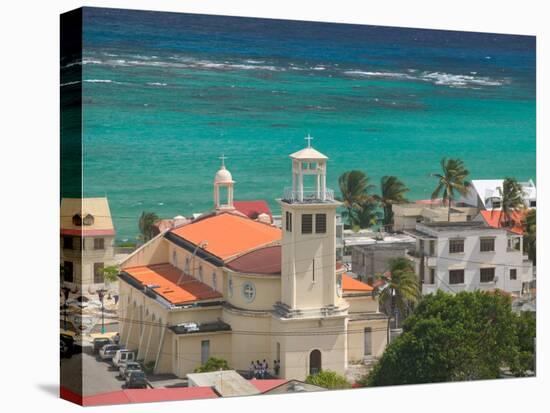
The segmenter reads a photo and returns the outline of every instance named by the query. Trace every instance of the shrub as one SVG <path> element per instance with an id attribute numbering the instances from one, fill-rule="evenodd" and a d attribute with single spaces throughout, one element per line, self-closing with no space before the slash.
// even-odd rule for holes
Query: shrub
<path id="1" fill-rule="evenodd" d="M 351 384 L 342 376 L 333 371 L 329 370 L 323 370 L 317 374 L 308 376 L 305 381 L 310 384 L 316 385 L 328 389 L 342 389 L 351 388 Z"/>

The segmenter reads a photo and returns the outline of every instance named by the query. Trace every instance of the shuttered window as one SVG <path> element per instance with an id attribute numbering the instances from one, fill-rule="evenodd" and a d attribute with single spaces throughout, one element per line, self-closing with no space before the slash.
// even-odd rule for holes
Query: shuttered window
<path id="1" fill-rule="evenodd" d="M 326 221 L 326 214 L 316 214 L 315 217 L 315 232 L 318 233 L 326 233 L 326 226 L 327 228 Z"/>
<path id="2" fill-rule="evenodd" d="M 493 282 L 495 277 L 495 268 L 481 268 L 480 271 L 480 282 L 482 283 L 486 283 Z"/>
<path id="3" fill-rule="evenodd" d="M 313 225 L 313 218 L 312 214 L 303 214 L 302 217 L 302 234 L 311 234 L 313 229 L 312 227 Z"/>

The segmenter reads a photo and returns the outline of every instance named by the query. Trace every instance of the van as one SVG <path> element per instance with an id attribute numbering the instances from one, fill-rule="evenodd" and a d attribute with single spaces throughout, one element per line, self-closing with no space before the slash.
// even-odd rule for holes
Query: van
<path id="1" fill-rule="evenodd" d="M 113 358 L 112 362 L 114 367 L 118 369 L 123 366 L 128 362 L 135 361 L 136 357 L 134 352 L 129 350 L 124 349 L 120 349 L 118 350 L 117 350 Z"/>

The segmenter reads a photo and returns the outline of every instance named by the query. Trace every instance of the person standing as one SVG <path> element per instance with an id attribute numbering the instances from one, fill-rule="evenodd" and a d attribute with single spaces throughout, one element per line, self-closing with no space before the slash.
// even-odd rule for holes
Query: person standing
<path id="1" fill-rule="evenodd" d="M 113 338 L 113 340 L 114 344 L 118 345 L 120 342 L 120 334 L 117 332 Z"/>

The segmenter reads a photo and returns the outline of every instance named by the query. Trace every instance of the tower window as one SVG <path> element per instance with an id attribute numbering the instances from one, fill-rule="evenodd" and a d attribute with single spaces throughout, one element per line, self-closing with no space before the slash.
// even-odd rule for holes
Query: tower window
<path id="1" fill-rule="evenodd" d="M 285 227 L 286 231 L 291 232 L 292 232 L 292 213 L 287 211 L 286 210 L 285 217 Z"/>
<path id="2" fill-rule="evenodd" d="M 517 269 L 510 269 L 510 280 L 517 280 Z"/>
<path id="3" fill-rule="evenodd" d="M 302 217 L 302 234 L 312 234 L 313 218 L 312 214 L 303 214 Z"/>
<path id="4" fill-rule="evenodd" d="M 326 214 L 316 214 L 315 217 L 315 232 L 318 233 L 326 233 Z"/>

